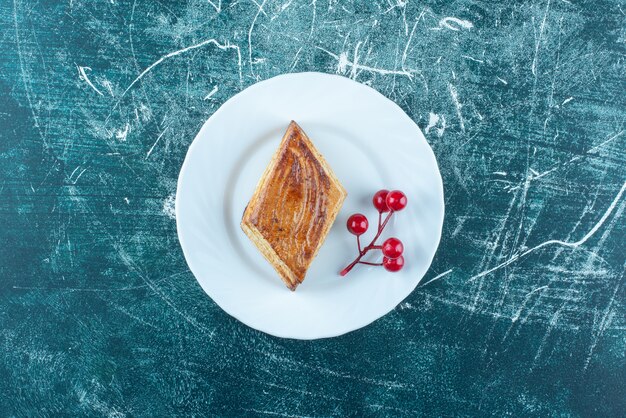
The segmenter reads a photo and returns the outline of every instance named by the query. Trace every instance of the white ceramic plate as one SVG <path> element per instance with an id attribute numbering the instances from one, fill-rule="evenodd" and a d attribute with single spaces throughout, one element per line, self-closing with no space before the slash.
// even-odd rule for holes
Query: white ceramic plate
<path id="1" fill-rule="evenodd" d="M 429 268 L 440 239 L 444 214 L 443 186 L 435 157 L 419 128 L 397 105 L 373 89 L 343 77 L 318 73 L 299 73 L 279 76 L 251 86 L 227 101 L 204 125 L 188 150 L 178 181 L 176 216 L 179 239 L 189 267 L 206 293 L 225 311 L 249 326 L 275 336 L 302 339 L 312 339 L 337 336 L 362 327 L 386 314 L 411 293 Z M 327 161 L 348 192 L 346 201 L 317 257 L 313 262 L 303 283 L 293 292 L 288 289 L 239 227 L 241 216 L 257 184 L 291 119 L 298 122 Z M 337 273 L 357 255 L 355 237 L 347 232 L 345 225 L 348 217 L 355 212 L 365 213 L 370 220 L 370 230 L 362 238 L 369 243 L 374 234 L 377 214 L 371 203 L 372 194 L 382 188 L 403 190 L 408 198 L 408 208 L 394 215 L 381 238 L 396 236 L 404 242 L 406 265 L 399 273 L 388 273 L 381 267 L 358 265 L 344 278 Z"/>

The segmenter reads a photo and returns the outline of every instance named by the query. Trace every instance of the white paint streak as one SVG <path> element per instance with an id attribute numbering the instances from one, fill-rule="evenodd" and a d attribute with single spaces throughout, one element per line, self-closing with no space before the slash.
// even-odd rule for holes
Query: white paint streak
<path id="1" fill-rule="evenodd" d="M 342 52 L 339 57 L 338 60 L 337 74 L 341 74 L 345 73 L 349 62 L 346 52 Z"/>
<path id="2" fill-rule="evenodd" d="M 117 130 L 115 134 L 116 138 L 120 141 L 122 142 L 126 141 L 128 133 L 130 132 L 130 124 L 126 123 L 123 129 Z"/>
<path id="3" fill-rule="evenodd" d="M 612 296 L 606 308 L 601 322 L 590 346 L 588 355 L 585 361 L 584 370 L 586 370 L 590 363 L 594 350 L 597 345 L 599 339 L 609 325 L 613 317 L 613 313 L 611 310 L 612 307 L 616 298 L 619 287 L 620 287 L 621 281 L 619 281 L 615 288 Z"/>
<path id="4" fill-rule="evenodd" d="M 167 54 L 157 60 L 140 73 L 138 77 L 134 79 L 124 91 L 120 97 L 124 97 L 127 92 L 150 71 L 164 61 L 168 59 L 192 50 L 197 49 L 209 44 L 212 44 L 221 50 L 233 49 L 237 51 L 238 57 L 239 71 L 240 81 L 242 81 L 240 48 L 236 45 L 232 45 L 226 41 L 223 45 L 214 39 L 209 39 L 199 43 Z"/>
<path id="5" fill-rule="evenodd" d="M 38 114 L 35 111 L 31 96 L 31 90 L 29 85 L 30 79 L 26 71 L 24 64 L 23 53 L 19 34 L 17 9 L 18 9 L 17 1 L 13 0 L 13 12 L 16 44 L 20 68 L 21 76 L 26 96 L 33 119 L 43 142 L 46 143 L 46 137 L 40 126 Z"/>
<path id="6" fill-rule="evenodd" d="M 424 15 L 426 11 L 422 11 L 420 15 L 417 18 L 413 26 L 402 54 L 402 60 L 401 64 L 403 69 L 407 58 L 409 47 L 415 32 L 417 26 L 419 22 Z"/>
<path id="7" fill-rule="evenodd" d="M 533 361 L 533 369 L 537 362 L 543 352 L 549 336 L 556 325 L 560 317 L 561 313 L 565 306 L 565 302 L 552 316 L 548 324 L 546 332 L 543 337 L 536 354 Z"/>
<path id="8" fill-rule="evenodd" d="M 212 90 L 204 97 L 204 100 L 207 100 L 213 96 L 218 90 L 218 85 L 214 86 Z"/>
<path id="9" fill-rule="evenodd" d="M 591 153 L 616 139 L 621 136 L 624 132 L 623 130 L 610 137 L 601 143 L 589 149 L 586 153 Z"/>
<path id="10" fill-rule="evenodd" d="M 541 173 L 537 173 L 535 170 L 531 170 L 538 174 L 534 175 L 528 176 L 524 183 L 524 188 L 530 182 L 538 179 L 543 177 L 564 167 L 583 158 L 583 155 L 578 155 L 565 162 L 555 166 Z M 586 154 L 590 154 L 603 147 L 609 143 L 620 137 L 625 131 L 622 130 L 599 144 L 591 148 L 584 153 Z M 510 188 L 507 190 L 510 192 L 517 190 L 523 186 L 518 185 Z"/>
<path id="11" fill-rule="evenodd" d="M 425 129 L 425 133 L 428 134 L 431 129 L 435 128 L 437 133 L 438 137 L 441 137 L 445 131 L 446 127 L 446 121 L 444 115 L 440 115 L 430 112 L 429 115 L 429 119 L 428 124 Z"/>
<path id="12" fill-rule="evenodd" d="M 119 311 L 138 322 L 155 329 L 160 330 L 162 330 L 160 328 L 153 324 L 148 322 L 141 318 L 137 316 L 132 314 L 128 311 L 122 307 L 114 303 L 111 303 L 111 306 L 115 309 Z"/>
<path id="13" fill-rule="evenodd" d="M 126 252 L 125 250 L 118 245 L 115 246 L 119 257 L 126 266 L 143 280 L 149 288 L 175 312 L 183 318 L 188 323 L 197 328 L 206 332 L 211 340 L 214 335 L 214 330 L 211 330 L 205 327 L 201 324 L 193 317 L 178 309 L 169 297 L 151 280 L 148 277 L 144 276 L 131 258 Z M 173 199 L 173 195 L 169 197 Z"/>
<path id="14" fill-rule="evenodd" d="M 307 44 L 311 39 L 315 26 L 317 15 L 317 5 L 316 0 L 312 0 L 312 3 L 313 11 L 310 29 L 309 34 L 307 40 Z M 300 46 L 294 57 L 289 71 L 292 72 L 296 65 L 297 65 L 299 58 L 299 56 L 304 46 Z M 282 8 L 281 11 L 283 10 Z"/>
<path id="15" fill-rule="evenodd" d="M 148 159 L 157 144 L 161 138 L 165 133 L 168 130 L 169 126 L 168 126 L 159 134 L 156 140 L 149 150 L 148 151 L 146 156 L 145 159 Z"/>
<path id="16" fill-rule="evenodd" d="M 266 17 L 268 17 L 268 16 L 264 9 L 263 10 L 263 5 L 261 5 L 255 0 L 250 0 L 251 2 L 255 4 L 262 14 Z"/>
<path id="17" fill-rule="evenodd" d="M 454 269 L 450 269 L 446 271 L 445 272 L 438 275 L 432 279 L 421 285 L 422 287 L 427 285 L 446 276 L 451 273 Z"/>
<path id="18" fill-rule="evenodd" d="M 109 80 L 105 79 L 101 81 L 99 81 L 100 84 L 104 86 L 112 97 L 114 96 L 114 94 L 112 88 L 112 84 Z"/>
<path id="19" fill-rule="evenodd" d="M 75 173 L 81 166 L 80 165 L 78 166 L 73 170 L 68 179 L 69 180 L 70 180 L 74 177 L 73 176 Z"/>
<path id="20" fill-rule="evenodd" d="M 544 16 L 542 22 L 540 26 L 540 31 L 539 36 L 536 42 L 535 49 L 534 57 L 532 62 L 531 69 L 532 74 L 536 77 L 537 75 L 536 69 L 537 69 L 538 54 L 539 52 L 540 44 L 543 38 L 543 35 L 547 18 L 551 1 L 552 0 L 548 0 L 546 6 Z"/>
<path id="21" fill-rule="evenodd" d="M 293 1 L 294 0 L 289 0 L 289 1 L 281 6 L 280 10 L 281 12 L 288 8 L 291 4 Z"/>
<path id="22" fill-rule="evenodd" d="M 79 78 L 86 82 L 90 87 L 100 95 L 103 96 L 103 93 L 91 82 L 86 73 L 85 70 L 87 70 L 91 71 L 91 67 L 85 67 L 81 66 L 77 66 L 79 73 Z"/>
<path id="23" fill-rule="evenodd" d="M 299 56 L 303 48 L 303 46 L 301 46 L 296 53 L 293 60 L 292 61 L 289 72 L 292 72 L 296 65 L 297 65 L 299 58 Z"/>
<path id="24" fill-rule="evenodd" d="M 413 78 L 413 74 L 418 73 L 418 71 L 412 70 L 390 70 L 373 67 L 352 62 L 349 61 L 346 54 L 342 52 L 340 56 L 329 51 L 321 47 L 316 46 L 316 48 L 324 52 L 338 61 L 338 74 L 340 69 L 345 69 L 348 67 L 356 67 L 357 70 L 379 74 L 384 75 L 400 75 L 408 77 L 411 81 Z"/>
<path id="25" fill-rule="evenodd" d="M 254 412 L 255 415 L 264 415 L 277 416 L 291 418 L 314 418 L 310 416 L 298 415 L 294 415 L 283 412 L 279 412 L 266 410 L 262 410 L 250 408 L 251 409 L 243 408 L 240 410 L 247 412 Z"/>
<path id="26" fill-rule="evenodd" d="M 522 304 L 518 310 L 511 319 L 512 322 L 516 322 L 519 318 L 524 308 L 530 299 L 531 296 L 535 293 L 542 290 L 550 288 L 546 285 L 541 287 L 540 287 L 533 290 L 527 294 Z"/>
<path id="27" fill-rule="evenodd" d="M 78 175 L 74 180 L 72 184 L 74 184 L 75 185 L 78 181 L 79 179 L 84 173 L 87 169 L 88 168 L 84 168 Z"/>
<path id="28" fill-rule="evenodd" d="M 221 0 L 218 0 L 217 5 L 212 1 L 211 0 L 207 0 L 210 5 L 213 6 L 218 14 L 221 12 Z"/>
<path id="29" fill-rule="evenodd" d="M 487 275 L 511 264 L 535 251 L 547 246 L 554 245 L 559 245 L 572 248 L 576 248 L 585 243 L 588 239 L 592 237 L 608 218 L 617 205 L 626 189 L 626 182 L 625 182 L 607 210 L 596 224 L 592 227 L 588 233 L 583 236 L 580 240 L 573 242 L 558 240 L 551 240 L 544 242 L 521 253 L 516 254 L 504 262 L 499 264 L 496 266 L 471 277 L 468 281 L 472 281 L 476 279 Z"/>
<path id="30" fill-rule="evenodd" d="M 248 52 L 250 67 L 250 71 L 253 76 L 255 76 L 252 59 L 252 33 L 257 20 L 261 12 L 263 12 L 263 7 L 265 4 L 267 0 L 264 0 L 262 4 L 258 6 L 258 10 L 252 22 L 248 32 Z"/>
<path id="31" fill-rule="evenodd" d="M 353 57 L 353 63 L 350 78 L 355 79 L 356 79 L 358 67 L 358 61 L 359 57 L 358 52 L 360 47 L 362 43 L 360 40 L 356 45 L 354 50 Z"/>
<path id="32" fill-rule="evenodd" d="M 439 21 L 439 28 L 446 28 L 455 31 L 459 31 L 461 28 L 470 30 L 469 29 L 473 28 L 473 24 L 469 21 L 460 19 L 455 17 L 445 17 Z"/>
<path id="33" fill-rule="evenodd" d="M 171 219 L 175 219 L 176 218 L 175 209 L 175 195 L 169 195 L 165 200 L 163 206 L 163 213 Z"/>
<path id="34" fill-rule="evenodd" d="M 462 55 L 460 56 L 466 59 L 480 63 L 484 63 L 484 61 L 482 60 L 477 59 L 467 55 Z"/>
<path id="35" fill-rule="evenodd" d="M 150 109 L 145 104 L 141 103 L 138 109 L 141 115 L 141 121 L 146 122 L 150 120 L 152 116 L 152 113 Z"/>
<path id="36" fill-rule="evenodd" d="M 456 112 L 459 119 L 460 125 L 462 131 L 465 132 L 465 128 L 464 121 L 461 111 L 462 105 L 459 100 L 458 93 L 456 89 L 453 85 L 449 83 L 448 85 L 449 91 L 456 109 Z"/>

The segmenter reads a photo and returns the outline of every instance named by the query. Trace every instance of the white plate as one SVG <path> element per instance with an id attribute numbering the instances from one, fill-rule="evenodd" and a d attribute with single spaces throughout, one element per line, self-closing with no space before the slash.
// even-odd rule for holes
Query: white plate
<path id="1" fill-rule="evenodd" d="M 276 336 L 300 339 L 312 339 L 337 336 L 362 327 L 386 314 L 411 293 L 429 268 L 440 239 L 444 214 L 444 205 L 442 181 L 433 152 L 416 124 L 394 103 L 371 88 L 343 77 L 318 73 L 299 73 L 279 76 L 251 86 L 227 101 L 204 125 L 188 150 L 178 181 L 176 216 L 179 239 L 189 267 L 206 293 L 226 312 L 251 327 Z M 287 289 L 274 270 L 240 229 L 240 219 L 257 183 L 292 118 L 300 125 L 326 159 L 348 192 L 348 196 L 325 242 L 302 284 L 293 292 Z M 398 273 L 388 273 L 381 267 L 358 265 L 344 278 L 337 273 L 357 255 L 355 238 L 347 232 L 345 225 L 350 213 L 361 212 L 370 218 L 370 230 L 363 237 L 368 243 L 374 235 L 377 213 L 371 203 L 372 195 L 380 188 L 403 190 L 408 198 L 408 208 L 395 214 L 381 238 L 396 236 L 405 244 L 406 267 Z"/>

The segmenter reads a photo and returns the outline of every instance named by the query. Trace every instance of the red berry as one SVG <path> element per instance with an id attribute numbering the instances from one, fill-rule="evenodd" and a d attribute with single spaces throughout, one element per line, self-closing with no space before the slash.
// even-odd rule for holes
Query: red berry
<path id="1" fill-rule="evenodd" d="M 403 256 L 399 256 L 399 257 L 394 259 L 386 257 L 383 258 L 383 266 L 387 271 L 392 272 L 397 272 L 399 271 L 403 268 L 404 264 L 404 260 Z"/>
<path id="2" fill-rule="evenodd" d="M 357 236 L 362 234 L 367 231 L 368 227 L 368 221 L 364 214 L 352 214 L 348 219 L 347 224 L 347 228 L 349 232 Z"/>
<path id="3" fill-rule="evenodd" d="M 382 189 L 375 193 L 373 197 L 373 204 L 376 209 L 381 213 L 388 212 L 389 210 L 388 205 L 387 207 L 386 199 L 389 192 L 389 191 L 385 189 Z"/>
<path id="4" fill-rule="evenodd" d="M 398 190 L 393 190 L 388 193 L 386 197 L 386 203 L 390 210 L 395 211 L 399 211 L 405 208 L 407 204 L 407 200 L 406 195 L 402 192 Z"/>
<path id="5" fill-rule="evenodd" d="M 402 242 L 396 238 L 388 238 L 382 245 L 382 252 L 384 256 L 390 259 L 395 259 L 401 256 L 404 250 Z"/>

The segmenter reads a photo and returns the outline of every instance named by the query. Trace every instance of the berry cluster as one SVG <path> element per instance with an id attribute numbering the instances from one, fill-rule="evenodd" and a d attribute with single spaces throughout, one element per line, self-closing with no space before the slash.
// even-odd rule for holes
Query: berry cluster
<path id="1" fill-rule="evenodd" d="M 377 191 L 372 200 L 374 206 L 378 212 L 378 223 L 377 232 L 370 244 L 363 248 L 361 247 L 360 236 L 368 230 L 369 224 L 367 217 L 359 213 L 351 215 L 348 219 L 347 224 L 348 231 L 356 236 L 357 240 L 357 245 L 359 253 L 355 260 L 343 269 L 339 274 L 344 277 L 356 264 L 362 264 L 379 266 L 383 266 L 387 271 L 394 272 L 401 270 L 404 265 L 404 258 L 402 255 L 404 248 L 402 242 L 397 238 L 389 238 L 384 241 L 382 245 L 375 245 L 377 241 L 392 215 L 396 212 L 405 208 L 407 204 L 407 199 L 405 194 L 398 190 L 389 191 L 384 189 Z M 379 263 L 374 263 L 361 261 L 362 257 L 371 250 L 380 249 L 383 255 L 383 261 Z M 382 217 L 382 213 L 388 213 L 383 221 Z"/>

